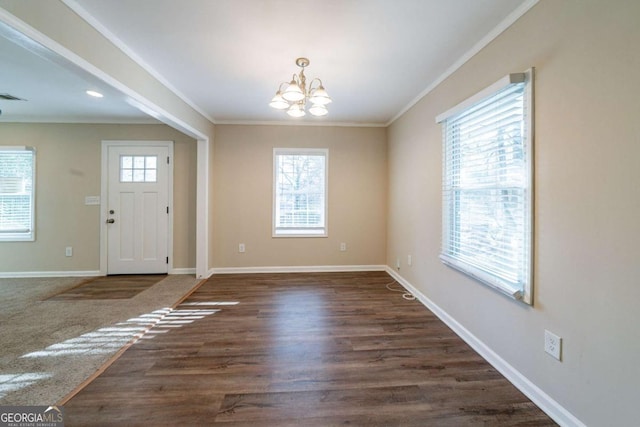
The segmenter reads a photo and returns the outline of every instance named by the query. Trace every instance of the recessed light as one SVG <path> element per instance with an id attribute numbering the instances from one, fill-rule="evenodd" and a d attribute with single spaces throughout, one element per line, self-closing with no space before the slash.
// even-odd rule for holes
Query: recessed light
<path id="1" fill-rule="evenodd" d="M 100 93 L 92 90 L 87 90 L 86 93 L 91 96 L 94 97 L 98 98 L 102 98 L 103 96 L 104 95 Z"/>

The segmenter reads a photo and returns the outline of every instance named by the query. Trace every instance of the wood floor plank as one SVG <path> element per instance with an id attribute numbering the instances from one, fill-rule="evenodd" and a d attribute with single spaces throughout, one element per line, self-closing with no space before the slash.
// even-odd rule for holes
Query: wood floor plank
<path id="1" fill-rule="evenodd" d="M 167 277 L 166 275 L 116 275 L 112 276 L 102 276 L 89 279 L 74 287 L 48 298 L 48 300 L 60 301 L 75 300 L 93 300 L 116 299 L 129 299 L 134 297 Z"/>
<path id="2" fill-rule="evenodd" d="M 225 275 L 211 278 L 141 339 L 127 350 L 117 361 L 65 405 L 66 425 L 150 425 L 309 426 L 354 425 L 362 426 L 555 426 L 549 418 L 419 302 L 406 300 L 384 287 L 393 280 L 383 272 L 341 273 Z"/>

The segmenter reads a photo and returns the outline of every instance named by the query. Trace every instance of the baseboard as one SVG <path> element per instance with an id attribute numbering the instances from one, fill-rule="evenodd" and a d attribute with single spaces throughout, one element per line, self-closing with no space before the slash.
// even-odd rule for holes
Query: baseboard
<path id="1" fill-rule="evenodd" d="M 428 298 L 390 267 L 386 266 L 385 271 L 412 294 L 460 337 L 504 376 L 543 411 L 561 426 L 572 427 L 587 427 L 582 422 L 497 354 L 445 311 Z"/>
<path id="2" fill-rule="evenodd" d="M 33 271 L 29 272 L 0 272 L 0 278 L 35 278 L 58 277 L 94 277 L 103 275 L 98 271 Z M 197 272 L 195 268 L 174 268 L 167 274 L 174 275 L 193 275 Z"/>
<path id="3" fill-rule="evenodd" d="M 30 278 L 63 277 L 94 277 L 103 275 L 98 271 L 32 271 L 28 272 L 0 272 L 0 278 Z"/>
<path id="4" fill-rule="evenodd" d="M 240 267 L 218 268 L 213 268 L 213 274 L 244 274 L 267 273 L 299 273 L 322 272 L 344 272 L 367 271 L 386 271 L 387 266 L 381 265 L 335 265 L 331 266 L 294 266 L 252 267 Z"/>
<path id="5" fill-rule="evenodd" d="M 196 269 L 194 268 L 174 268 L 170 270 L 168 274 L 173 275 L 195 275 L 196 273 Z"/>

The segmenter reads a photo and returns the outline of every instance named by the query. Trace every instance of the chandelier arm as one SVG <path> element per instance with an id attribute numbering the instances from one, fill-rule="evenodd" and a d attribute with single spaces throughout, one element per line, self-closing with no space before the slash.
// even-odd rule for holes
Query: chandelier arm
<path id="1" fill-rule="evenodd" d="M 313 85 L 316 80 L 319 84 L 319 85 L 316 89 L 321 86 L 322 86 L 322 82 L 321 79 L 316 77 L 311 82 L 309 86 L 309 93 L 310 95 L 313 89 Z"/>
<path id="2" fill-rule="evenodd" d="M 283 85 L 289 85 L 289 82 L 284 82 L 280 83 L 280 84 L 278 88 L 278 92 L 281 92 L 283 89 Z"/>

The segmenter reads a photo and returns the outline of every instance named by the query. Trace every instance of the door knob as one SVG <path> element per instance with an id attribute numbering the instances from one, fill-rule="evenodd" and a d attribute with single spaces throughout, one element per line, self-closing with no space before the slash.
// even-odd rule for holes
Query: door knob
<path id="1" fill-rule="evenodd" d="M 115 221 L 115 219 L 111 218 L 110 218 L 106 220 L 106 223 L 109 224 L 113 224 Z"/>

